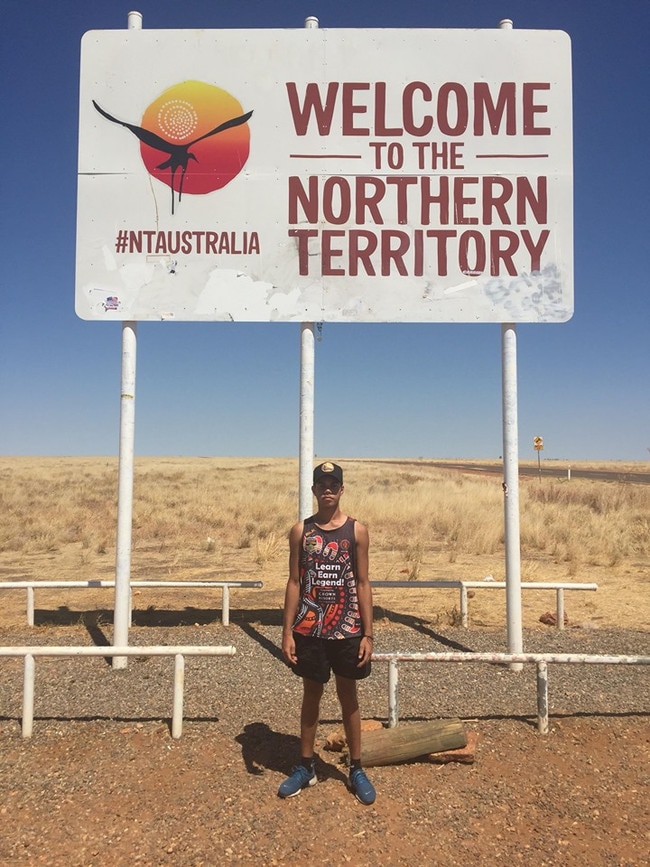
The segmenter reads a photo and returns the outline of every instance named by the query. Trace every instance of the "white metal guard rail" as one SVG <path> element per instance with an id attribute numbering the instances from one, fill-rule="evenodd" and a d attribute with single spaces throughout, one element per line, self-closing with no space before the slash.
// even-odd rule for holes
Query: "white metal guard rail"
<path id="1" fill-rule="evenodd" d="M 263 587 L 263 581 L 241 581 L 237 580 L 217 581 L 173 581 L 135 580 L 130 582 L 130 588 L 191 588 L 222 589 L 222 619 L 223 625 L 228 626 L 230 622 L 230 588 L 251 588 L 258 589 Z M 66 589 L 92 589 L 115 588 L 115 580 L 91 580 L 84 580 L 0 581 L 0 590 L 26 590 L 27 596 L 26 610 L 28 626 L 34 626 L 34 592 L 36 588 L 41 589 L 61 588 Z"/>
<path id="2" fill-rule="evenodd" d="M 547 668 L 549 663 L 572 664 L 624 664 L 645 665 L 650 664 L 650 656 L 614 656 L 579 654 L 520 654 L 473 652 L 413 653 L 373 653 L 372 662 L 389 662 L 388 685 L 389 698 L 388 721 L 389 727 L 395 727 L 398 722 L 399 711 L 398 692 L 398 662 L 480 662 L 493 664 L 534 663 L 537 668 L 537 707 L 538 731 L 542 734 L 548 734 L 548 681 Z"/>
<path id="3" fill-rule="evenodd" d="M 468 606 L 468 589 L 506 589 L 506 582 L 492 581 L 436 580 L 391 580 L 381 581 L 373 581 L 373 591 L 379 591 L 384 588 L 422 589 L 429 588 L 460 589 L 460 603 L 461 623 L 462 627 L 467 628 L 469 623 Z M 598 585 L 593 583 L 547 582 L 521 582 L 521 590 L 556 590 L 556 627 L 564 630 L 564 590 L 573 590 L 594 591 L 598 589 Z"/>
<path id="4" fill-rule="evenodd" d="M 182 733 L 185 656 L 233 656 L 237 650 L 232 646 L 123 646 L 94 646 L 46 646 L 0 647 L 0 657 L 24 657 L 22 736 L 27 739 L 32 736 L 34 713 L 35 672 L 35 657 L 74 656 L 175 656 L 171 737 L 178 739 Z"/>

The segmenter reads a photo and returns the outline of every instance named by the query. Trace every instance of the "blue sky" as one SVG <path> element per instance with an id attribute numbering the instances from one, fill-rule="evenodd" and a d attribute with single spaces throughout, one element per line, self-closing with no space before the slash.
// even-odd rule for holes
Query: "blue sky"
<path id="1" fill-rule="evenodd" d="M 145 28 L 301 28 L 308 14 L 318 17 L 322 27 L 493 28 L 506 16 L 517 29 L 564 29 L 572 39 L 573 76 L 575 316 L 566 324 L 518 325 L 520 457 L 533 460 L 532 436 L 544 436 L 544 458 L 648 461 L 650 457 L 648 230 L 650 226 L 649 112 L 650 66 L 647 61 L 650 3 L 645 0 L 509 0 L 457 0 L 449 5 L 426 2 L 260 2 L 139 0 L 121 7 L 112 0 L 46 3 L 4 0 L 0 60 L 2 80 L 2 309 L 0 317 L 0 453 L 6 455 L 114 455 L 118 451 L 121 336 L 119 323 L 82 322 L 74 313 L 79 42 L 84 31 L 125 28 L 129 9 L 142 11 Z M 316 453 L 336 457 L 498 457 L 501 453 L 501 330 L 499 325 L 395 324 L 324 324 L 316 352 Z M 138 325 L 136 453 L 140 455 L 298 455 L 299 346 L 300 326 L 294 323 L 142 323 Z"/>

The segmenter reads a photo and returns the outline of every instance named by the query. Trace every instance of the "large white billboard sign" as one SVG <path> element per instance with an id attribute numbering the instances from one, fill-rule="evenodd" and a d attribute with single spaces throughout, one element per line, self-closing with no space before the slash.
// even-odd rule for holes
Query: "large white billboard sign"
<path id="1" fill-rule="evenodd" d="M 176 31 L 136 30 L 88 32 L 82 39 L 78 203 L 76 309 L 81 318 L 106 320 L 516 322 L 560 322 L 572 316 L 572 165 L 570 40 L 564 32 L 501 30 L 268 30 Z"/>

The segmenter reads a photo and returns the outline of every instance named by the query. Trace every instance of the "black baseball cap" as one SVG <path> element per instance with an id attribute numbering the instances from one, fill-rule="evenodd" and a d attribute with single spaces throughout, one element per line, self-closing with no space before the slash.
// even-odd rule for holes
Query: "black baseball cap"
<path id="1" fill-rule="evenodd" d="M 322 478 L 326 476 L 334 478 L 342 485 L 343 483 L 343 472 L 340 466 L 327 460 L 316 467 L 313 472 L 313 483 L 315 484 Z"/>

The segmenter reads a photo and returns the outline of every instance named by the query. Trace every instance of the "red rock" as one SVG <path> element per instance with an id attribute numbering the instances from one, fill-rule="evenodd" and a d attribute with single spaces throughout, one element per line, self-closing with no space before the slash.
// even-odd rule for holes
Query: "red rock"
<path id="1" fill-rule="evenodd" d="M 369 719 L 367 720 L 361 720 L 361 731 L 375 731 L 380 730 L 384 727 L 380 720 Z"/>
<path id="2" fill-rule="evenodd" d="M 340 752 L 344 750 L 347 744 L 344 730 L 341 728 L 329 734 L 322 747 L 326 750 Z M 383 724 L 378 720 L 361 720 L 361 732 L 379 730 L 383 728 Z"/>
<path id="3" fill-rule="evenodd" d="M 467 732 L 467 743 L 465 747 L 458 749 L 429 754 L 428 760 L 433 763 L 444 764 L 454 762 L 469 764 L 474 763 L 478 739 L 478 733 L 474 732 Z"/>
<path id="4" fill-rule="evenodd" d="M 548 611 L 539 617 L 540 622 L 550 626 L 556 626 L 557 622 L 557 616 L 555 612 Z M 568 625 L 569 621 L 566 612 L 564 614 L 564 624 Z"/>
<path id="5" fill-rule="evenodd" d="M 329 734 L 324 742 L 323 747 L 325 750 L 338 752 L 342 752 L 346 744 L 346 739 L 343 730 L 338 730 Z"/>

